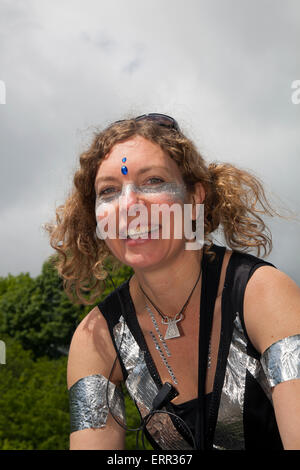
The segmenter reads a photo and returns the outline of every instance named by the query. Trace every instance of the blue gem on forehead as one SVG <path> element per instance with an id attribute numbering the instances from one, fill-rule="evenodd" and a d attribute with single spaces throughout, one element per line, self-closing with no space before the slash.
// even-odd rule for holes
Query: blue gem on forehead
<path id="1" fill-rule="evenodd" d="M 124 164 L 121 168 L 121 170 L 122 174 L 126 175 L 128 173 L 128 169 Z M 122 160 L 122 162 L 126 162 L 126 157 L 123 157 Z"/>

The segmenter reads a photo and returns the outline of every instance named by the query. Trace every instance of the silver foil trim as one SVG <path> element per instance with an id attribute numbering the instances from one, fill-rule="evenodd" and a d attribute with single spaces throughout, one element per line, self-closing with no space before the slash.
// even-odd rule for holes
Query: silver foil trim
<path id="1" fill-rule="evenodd" d="M 70 420 L 71 433 L 80 430 L 90 428 L 103 428 L 106 424 L 109 410 L 108 409 L 106 398 L 107 386 L 108 388 L 108 401 L 109 407 L 113 415 L 117 417 L 125 425 L 125 413 L 124 398 L 121 390 L 103 376 L 99 374 L 95 374 L 79 379 L 69 390 Z"/>
<path id="2" fill-rule="evenodd" d="M 119 323 L 115 326 L 113 331 L 116 344 L 126 370 L 127 370 L 128 376 L 125 382 L 126 387 L 131 397 L 136 401 L 138 406 L 144 408 L 144 415 L 149 413 L 151 411 L 153 401 L 158 392 L 158 388 L 152 378 L 147 368 L 143 353 L 134 338 L 122 316 Z"/>
<path id="3" fill-rule="evenodd" d="M 245 388 L 247 371 L 250 372 L 260 385 L 271 401 L 271 393 L 266 378 L 259 361 L 247 354 L 247 340 L 244 333 L 238 312 L 236 312 L 236 317 L 234 321 L 234 328 L 228 356 L 223 387 L 222 390 L 217 422 L 214 439 L 214 446 L 220 448 L 234 450 L 245 448 L 243 419 Z"/>
<path id="4" fill-rule="evenodd" d="M 290 380 L 300 378 L 300 334 L 281 339 L 274 343 L 263 352 L 261 359 L 261 363 L 267 378 L 270 387 L 273 387 L 280 383 Z"/>
<path id="5" fill-rule="evenodd" d="M 158 388 L 149 372 L 144 356 L 144 352 L 140 348 L 133 336 L 122 316 L 121 315 L 119 323 L 115 325 L 113 332 L 115 341 L 124 365 L 128 373 L 125 384 L 131 397 L 135 402 L 143 418 L 148 415 L 152 408 L 153 401 L 158 392 Z M 193 448 L 188 444 L 175 427 L 170 417 L 166 414 L 160 413 L 156 413 L 150 420 L 146 427 L 148 431 L 158 445 L 164 450 L 189 450 Z M 167 411 L 164 407 L 162 410 Z"/>
<path id="6" fill-rule="evenodd" d="M 232 339 L 227 360 L 224 382 L 222 390 L 217 422 L 214 439 L 214 446 L 223 449 L 244 449 L 243 416 L 244 398 L 246 371 L 246 366 L 248 358 L 246 354 L 246 344 L 240 320 L 237 313 L 234 323 L 234 327 Z"/>

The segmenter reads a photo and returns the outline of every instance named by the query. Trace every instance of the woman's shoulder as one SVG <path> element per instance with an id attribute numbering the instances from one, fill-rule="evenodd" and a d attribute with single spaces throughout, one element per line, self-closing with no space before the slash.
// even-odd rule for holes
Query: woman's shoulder
<path id="1" fill-rule="evenodd" d="M 107 323 L 100 308 L 100 304 L 93 307 L 90 311 L 81 321 L 76 328 L 75 332 L 74 332 L 71 344 L 78 340 L 83 341 L 94 339 L 98 340 L 100 335 L 102 337 L 106 335 L 108 329 L 107 327 Z M 91 344 L 91 342 L 88 343 Z"/>
<path id="2" fill-rule="evenodd" d="M 253 274 L 249 280 L 246 287 L 244 299 L 244 319 L 249 338 L 257 351 L 262 353 L 273 343 L 285 337 L 300 333 L 300 288 L 287 274 L 272 266 L 268 265 L 261 265 Z"/>
<path id="3" fill-rule="evenodd" d="M 95 306 L 84 318 L 77 327 L 73 335 L 70 346 L 68 358 L 67 376 L 68 388 L 80 379 L 89 375 L 100 374 L 108 378 L 116 355 L 107 323 L 99 307 Z M 117 365 L 111 378 L 111 382 L 118 383 L 122 381 L 122 372 L 120 375 L 120 367 Z"/>

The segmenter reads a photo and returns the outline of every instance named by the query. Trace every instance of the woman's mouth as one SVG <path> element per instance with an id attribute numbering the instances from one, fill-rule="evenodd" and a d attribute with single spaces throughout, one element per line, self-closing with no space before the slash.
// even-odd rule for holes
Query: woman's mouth
<path id="1" fill-rule="evenodd" d="M 159 228 L 159 226 L 154 226 L 156 227 L 149 227 L 142 229 L 141 228 L 131 229 L 128 230 L 128 237 L 126 238 L 131 238 L 135 239 L 140 237 L 144 237 L 147 238 L 146 235 L 157 232 Z"/>
<path id="2" fill-rule="evenodd" d="M 127 239 L 125 239 L 125 242 L 131 245 L 138 244 L 145 242 L 147 242 L 150 240 L 159 238 L 158 233 L 159 235 L 160 226 L 158 225 L 154 227 L 152 227 L 142 228 L 138 227 L 134 229 L 129 229 L 127 232 Z M 152 235 L 156 234 L 156 236 Z"/>

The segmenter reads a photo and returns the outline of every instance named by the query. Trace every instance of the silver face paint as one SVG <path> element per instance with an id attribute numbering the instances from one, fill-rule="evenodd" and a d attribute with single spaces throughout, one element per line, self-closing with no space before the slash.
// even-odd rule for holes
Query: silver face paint
<path id="1" fill-rule="evenodd" d="M 114 384 L 110 382 L 103 376 L 99 374 L 95 374 L 83 378 L 77 381 L 69 390 L 70 420 L 71 432 L 89 428 L 101 428 L 105 427 L 109 411 L 106 399 L 107 385 L 108 387 L 108 401 L 109 407 L 113 414 L 125 425 L 125 413 L 124 398 L 122 393 Z"/>
<path id="2" fill-rule="evenodd" d="M 294 379 L 300 379 L 300 334 L 281 339 L 274 343 L 262 354 L 261 363 L 266 375 L 270 387 L 273 387 L 282 382 Z"/>
<path id="3" fill-rule="evenodd" d="M 118 191 L 116 190 L 112 192 L 111 196 L 107 195 L 97 195 L 96 200 L 96 208 L 101 204 L 106 204 L 118 202 L 120 198 L 125 198 L 129 196 L 132 191 L 136 194 L 154 196 L 158 195 L 167 196 L 174 200 L 184 202 L 186 195 L 186 188 L 183 183 L 171 182 L 164 182 L 154 185 L 148 185 L 138 186 L 133 183 L 127 183 L 122 185 L 122 191 Z"/>
<path id="4" fill-rule="evenodd" d="M 148 227 L 148 223 L 151 223 L 151 227 L 160 225 L 156 219 L 152 224 L 152 208 L 160 203 L 169 209 L 171 204 L 179 204 L 182 211 L 187 193 L 184 183 L 170 182 L 163 182 L 159 184 L 138 186 L 133 183 L 127 183 L 122 185 L 122 191 L 118 190 L 112 185 L 113 194 L 111 196 L 107 195 L 98 196 L 96 199 L 95 208 L 97 224 L 96 234 L 98 238 L 104 239 L 108 238 L 113 239 L 117 238 L 116 221 L 116 215 L 118 210 L 119 238 L 127 239 L 128 219 L 129 216 L 138 216 L 138 220 L 131 220 L 131 228 L 135 228 L 135 224 L 143 229 Z M 140 203 L 132 204 L 128 207 L 127 202 L 133 192 L 137 196 L 142 196 L 144 200 Z M 145 204 L 146 200 L 151 206 L 151 214 L 149 214 L 149 208 Z M 145 233 L 144 239 L 148 237 L 148 233 Z M 104 191 L 111 189 L 108 186 Z M 177 217 L 176 221 L 179 221 L 179 217 Z M 108 226 L 108 231 L 104 228 Z M 163 235 L 164 233 L 164 224 L 163 226 Z M 144 231 L 139 228 L 140 232 Z M 164 238 L 168 238 L 164 234 Z"/>

